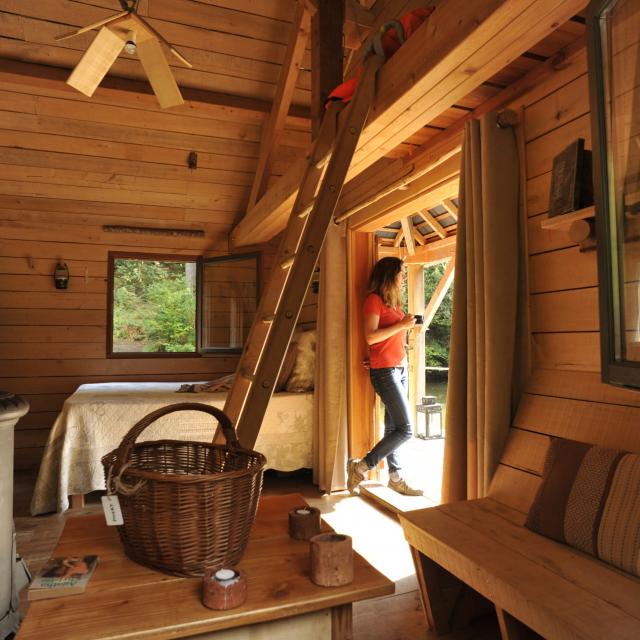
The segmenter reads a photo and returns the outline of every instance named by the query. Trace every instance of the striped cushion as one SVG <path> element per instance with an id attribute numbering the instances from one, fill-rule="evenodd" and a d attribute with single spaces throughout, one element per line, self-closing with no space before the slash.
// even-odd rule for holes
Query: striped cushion
<path id="1" fill-rule="evenodd" d="M 550 445 L 545 464 L 542 482 L 528 515 L 526 526 L 536 532 L 579 549 L 634 575 L 640 576 L 640 455 L 554 437 Z"/>

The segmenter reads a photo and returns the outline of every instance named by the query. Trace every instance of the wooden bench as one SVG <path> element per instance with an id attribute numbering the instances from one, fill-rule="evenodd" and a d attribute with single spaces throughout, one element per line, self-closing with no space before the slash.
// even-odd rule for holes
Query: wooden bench
<path id="1" fill-rule="evenodd" d="M 623 423 L 597 415 L 592 403 L 569 401 L 551 406 L 547 397 L 525 394 L 521 404 L 487 498 L 447 504 L 403 514 L 401 520 L 406 538 L 411 546 L 428 623 L 438 636 L 463 627 L 480 614 L 495 610 L 502 638 L 594 639 L 637 640 L 640 636 L 640 580 L 588 555 L 532 532 L 523 525 L 539 484 L 550 436 L 559 436 L 636 452 L 640 451 L 640 428 L 637 421 L 637 409 L 628 407 L 636 418 L 620 417 Z M 589 414 L 588 403 L 596 413 Z"/>

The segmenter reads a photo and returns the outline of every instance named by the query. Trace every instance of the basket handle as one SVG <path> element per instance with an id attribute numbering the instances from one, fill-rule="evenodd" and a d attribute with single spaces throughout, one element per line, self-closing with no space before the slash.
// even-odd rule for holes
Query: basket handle
<path id="1" fill-rule="evenodd" d="M 171 413 L 178 411 L 200 411 L 212 415 L 219 423 L 226 441 L 226 447 L 234 449 L 240 447 L 235 430 L 228 416 L 221 410 L 215 407 L 199 403 L 190 402 L 192 403 L 178 403 L 164 407 L 150 413 L 138 421 L 123 438 L 121 443 L 117 450 L 115 467 L 119 469 L 125 464 L 129 457 L 134 444 L 139 435 L 151 424 L 159 418 Z"/>

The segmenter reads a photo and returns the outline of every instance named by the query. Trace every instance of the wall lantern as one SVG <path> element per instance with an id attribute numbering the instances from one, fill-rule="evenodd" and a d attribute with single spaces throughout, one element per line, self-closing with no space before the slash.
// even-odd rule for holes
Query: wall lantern
<path id="1" fill-rule="evenodd" d="M 422 404 L 417 405 L 417 416 L 415 428 L 415 436 L 422 439 L 438 439 L 443 437 L 442 410 L 442 405 L 436 402 L 436 396 L 426 396 L 422 398 Z"/>
<path id="2" fill-rule="evenodd" d="M 69 269 L 65 263 L 58 262 L 55 269 L 54 274 L 54 281 L 56 289 L 67 289 L 69 280 Z"/>

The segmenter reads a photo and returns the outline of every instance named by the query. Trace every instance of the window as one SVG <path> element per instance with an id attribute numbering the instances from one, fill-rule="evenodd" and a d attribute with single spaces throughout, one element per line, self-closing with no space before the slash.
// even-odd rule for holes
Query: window
<path id="1" fill-rule="evenodd" d="M 200 329 L 200 343 L 202 352 L 231 351 L 241 351 L 248 336 L 256 310 L 258 296 L 257 255 L 244 255 L 243 256 L 208 259 L 201 262 Z"/>
<path id="2" fill-rule="evenodd" d="M 250 329 L 257 306 L 258 284 L 258 258 L 255 254 L 207 259 L 189 256 L 174 256 L 110 253 L 109 258 L 108 350 L 110 356 L 151 356 L 241 351 Z"/>

